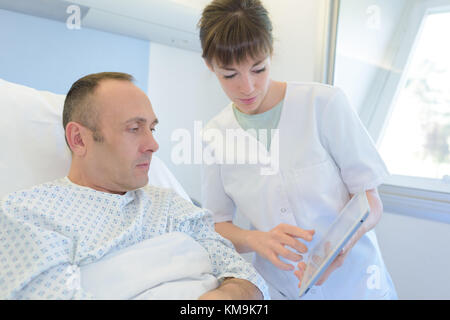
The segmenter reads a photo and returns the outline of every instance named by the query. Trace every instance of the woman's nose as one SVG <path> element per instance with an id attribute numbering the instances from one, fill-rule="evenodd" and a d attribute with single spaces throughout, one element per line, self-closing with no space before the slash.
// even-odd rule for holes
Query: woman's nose
<path id="1" fill-rule="evenodd" d="M 241 93 L 248 96 L 249 95 L 254 92 L 254 88 L 255 88 L 253 81 L 253 80 L 249 75 L 245 75 L 244 77 L 243 75 L 240 85 L 240 89 Z"/>

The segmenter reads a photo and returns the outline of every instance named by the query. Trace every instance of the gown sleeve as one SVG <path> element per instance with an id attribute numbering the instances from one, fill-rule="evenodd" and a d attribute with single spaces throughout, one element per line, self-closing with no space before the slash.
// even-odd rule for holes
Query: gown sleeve
<path id="1" fill-rule="evenodd" d="M 8 205 L 9 199 L 0 202 L 0 299 L 46 299 L 88 299 L 90 295 L 82 290 L 79 282 L 80 276 L 80 268 L 72 264 L 73 242 L 61 234 L 50 230 L 39 224 L 39 215 L 19 205 Z"/>
<path id="2" fill-rule="evenodd" d="M 373 141 L 354 109 L 350 105 L 348 99 L 341 89 L 335 87 L 335 92 L 324 109 L 321 118 L 321 123 L 319 124 L 321 140 L 327 150 L 337 165 L 340 169 L 340 174 L 350 193 L 354 194 L 375 188 L 381 184 L 383 180 L 389 173 L 380 155 L 377 150 Z"/>

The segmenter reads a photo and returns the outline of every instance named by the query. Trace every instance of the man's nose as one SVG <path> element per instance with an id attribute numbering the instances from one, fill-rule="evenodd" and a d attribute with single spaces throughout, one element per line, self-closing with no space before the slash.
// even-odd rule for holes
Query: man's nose
<path id="1" fill-rule="evenodd" d="M 156 152 L 159 148 L 159 145 L 156 140 L 152 131 L 150 130 L 149 129 L 145 136 L 144 147 L 144 152 L 148 152 L 148 151 L 152 152 Z"/>

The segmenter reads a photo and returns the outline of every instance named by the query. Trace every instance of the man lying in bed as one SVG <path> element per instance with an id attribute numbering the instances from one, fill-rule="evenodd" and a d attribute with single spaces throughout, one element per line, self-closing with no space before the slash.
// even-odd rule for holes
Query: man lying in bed
<path id="1" fill-rule="evenodd" d="M 121 73 L 100 73 L 86 76 L 75 82 L 67 95 L 64 106 L 63 119 L 67 143 L 72 152 L 72 163 L 67 177 L 8 195 L 0 203 L 0 299 L 143 298 L 177 298 L 182 297 L 206 299 L 268 299 L 266 284 L 249 263 L 241 258 L 230 243 L 215 232 L 210 213 L 193 205 L 170 190 L 147 185 L 149 167 L 153 153 L 159 147 L 152 134 L 158 121 L 146 94 L 133 84 L 132 76 Z M 209 260 L 209 266 L 198 265 L 199 272 L 212 273 L 214 280 L 201 284 L 203 290 L 192 290 L 191 296 L 176 295 L 176 287 L 172 287 L 173 296 L 167 296 L 169 289 L 161 294 L 144 294 L 153 287 L 164 288 L 150 273 L 156 271 L 145 268 L 158 265 L 164 275 L 160 281 L 176 282 L 177 275 L 169 275 L 180 271 L 180 276 L 192 280 L 196 278 L 185 269 L 195 270 L 198 257 L 203 253 Z M 177 259 L 171 255 L 194 251 L 196 246 L 200 248 L 188 261 Z M 103 286 L 121 294 L 116 296 L 96 294 L 96 288 Z M 129 288 L 133 285 L 141 285 L 135 291 Z M 165 248 L 160 252 L 155 245 Z M 171 248 L 171 238 L 175 241 Z"/>

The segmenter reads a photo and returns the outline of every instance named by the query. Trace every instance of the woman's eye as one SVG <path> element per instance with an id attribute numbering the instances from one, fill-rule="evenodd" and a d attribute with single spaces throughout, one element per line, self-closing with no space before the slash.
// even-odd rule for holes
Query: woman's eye
<path id="1" fill-rule="evenodd" d="M 265 71 L 266 70 L 265 66 L 264 68 L 257 70 L 253 71 L 256 73 L 260 73 Z"/>
<path id="2" fill-rule="evenodd" d="M 264 67 L 261 69 L 257 70 L 253 71 L 253 72 L 258 74 L 263 72 L 267 69 Z M 223 77 L 226 79 L 230 79 L 234 77 L 235 77 L 236 74 L 231 74 L 233 75 L 224 75 Z"/>
<path id="3" fill-rule="evenodd" d="M 157 130 L 154 128 L 149 129 L 152 131 L 150 132 L 155 132 Z"/>
<path id="4" fill-rule="evenodd" d="M 137 132 L 139 128 L 137 127 L 133 128 L 130 128 L 129 131 L 132 132 Z"/>

